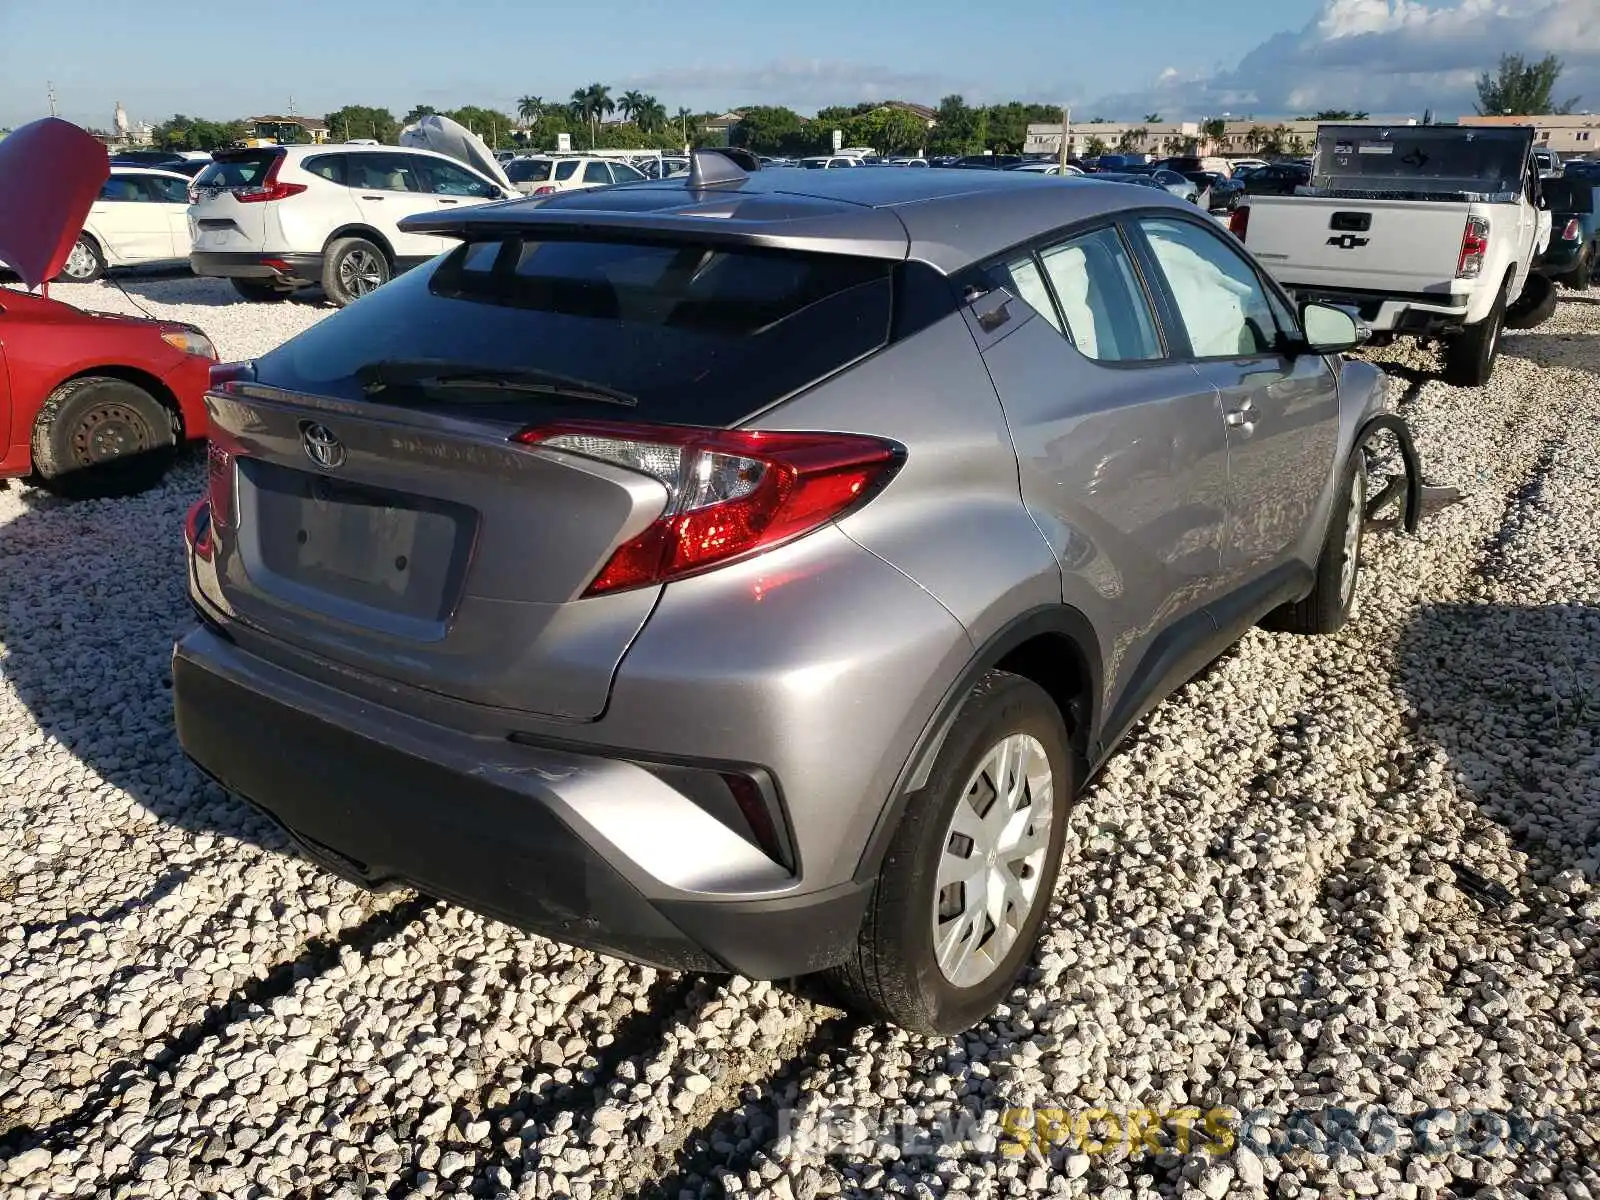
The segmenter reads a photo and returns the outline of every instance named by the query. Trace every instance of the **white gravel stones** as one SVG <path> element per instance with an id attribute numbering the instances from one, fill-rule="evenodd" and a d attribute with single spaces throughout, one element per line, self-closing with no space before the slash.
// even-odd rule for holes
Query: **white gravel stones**
<path id="1" fill-rule="evenodd" d="M 62 505 L 16 483 L 0 492 L 0 1189 L 19 1196 L 613 1196 L 941 1196 L 1274 1197 L 1474 1195 L 1579 1200 L 1600 1194 L 1600 1149 L 1581 1123 L 1600 1087 L 1600 412 L 1600 304 L 1572 297 L 1543 329 L 1509 336 L 1494 385 L 1473 393 L 1426 381 L 1405 401 L 1430 475 L 1467 491 L 1416 538 L 1372 538 L 1358 620 L 1334 639 L 1258 634 L 1159 709 L 1075 810 L 1055 915 L 1027 977 L 998 1016 L 964 1036 L 934 1043 L 857 1025 L 774 984 L 680 979 L 530 938 L 446 906 L 355 891 L 298 860 L 271 827 L 194 775 L 172 741 L 166 670 L 171 641 L 187 624 L 178 523 L 201 478 L 192 461 L 156 492 L 122 503 Z M 199 323 L 230 358 L 256 354 L 329 311 L 311 304 L 243 305 L 212 281 L 147 278 L 123 284 L 155 312 Z M 1441 1115 L 1434 1153 L 1408 1133 L 1391 1147 L 1372 1105 L 1400 1114 L 1478 1108 L 1551 1119 L 1552 1140 L 1516 1151 L 1465 1138 Z M 1109 1135 L 1131 1110 L 1196 1110 L 1192 1144 L 1118 1145 Z M 1257 1150 L 1206 1153 L 1199 1113 L 1253 1114 Z M 1266 1145 L 1311 1111 L 1324 1113 L 1321 1150 Z M 128 310 L 114 287 L 56 290 L 91 307 Z M 1017 1147 L 1020 1110 L 1067 1125 Z M 1374 355 L 1409 377 L 1428 357 L 1400 346 Z M 1367 1114 L 1367 1127 L 1339 1134 L 1331 1109 Z M 1086 1153 L 1071 1122 L 1105 1109 L 1080 1132 L 1106 1144 Z"/>

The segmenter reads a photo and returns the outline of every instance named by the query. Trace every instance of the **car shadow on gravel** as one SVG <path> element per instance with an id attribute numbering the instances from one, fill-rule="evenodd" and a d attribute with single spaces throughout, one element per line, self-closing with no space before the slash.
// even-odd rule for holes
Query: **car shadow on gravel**
<path id="1" fill-rule="evenodd" d="M 123 278 L 120 282 L 122 289 L 132 298 L 160 304 L 212 307 L 230 307 L 253 302 L 244 301 L 228 280 L 214 277 L 198 277 L 186 272 L 182 275 L 144 276 L 136 278 Z M 276 304 L 323 307 L 328 301 L 320 288 L 312 287 L 298 290 Z M 255 302 L 264 310 L 274 307 L 273 303 Z"/>
<path id="2" fill-rule="evenodd" d="M 1398 682 L 1415 710 L 1420 733 L 1444 750 L 1456 785 L 1469 794 L 1480 816 L 1502 828 L 1528 860 L 1522 880 L 1485 880 L 1466 862 L 1456 867 L 1467 889 L 1509 903 L 1502 887 L 1536 908 L 1541 887 L 1571 896 L 1600 883 L 1600 608 L 1576 603 L 1529 606 L 1460 603 L 1425 606 L 1414 615 L 1400 638 Z M 1460 839 L 1469 846 L 1490 830 L 1468 828 Z"/>
<path id="3" fill-rule="evenodd" d="M 181 529 L 187 507 L 202 488 L 203 453 L 190 446 L 161 485 L 140 495 L 107 501 L 67 501 L 25 484 L 12 487 L 0 518 L 0 673 L 38 729 L 5 731 L 59 745 L 88 769 L 88 777 L 73 786 L 94 788 L 98 779 L 114 786 L 162 822 L 197 833 L 221 834 L 279 853 L 294 852 L 289 839 L 271 821 L 204 778 L 180 752 L 173 725 L 170 663 L 173 643 L 196 624 L 188 601 Z M 48 803 L 47 793 L 16 796 L 21 802 Z"/>

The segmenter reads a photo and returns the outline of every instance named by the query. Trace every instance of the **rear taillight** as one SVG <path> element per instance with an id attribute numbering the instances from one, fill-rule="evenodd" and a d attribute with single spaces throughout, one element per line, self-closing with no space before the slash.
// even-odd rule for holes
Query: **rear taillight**
<path id="1" fill-rule="evenodd" d="M 1484 217 L 1468 216 L 1462 236 L 1456 278 L 1473 279 L 1480 275 L 1488 249 L 1489 223 Z"/>
<path id="2" fill-rule="evenodd" d="M 1242 242 L 1245 241 L 1248 229 L 1250 210 L 1249 205 L 1240 205 L 1230 214 L 1228 225 L 1230 232 Z"/>
<path id="3" fill-rule="evenodd" d="M 1571 241 L 1579 240 L 1581 233 L 1581 225 L 1577 218 L 1571 218 L 1563 230 L 1562 235 L 1562 240 Z"/>
<path id="4" fill-rule="evenodd" d="M 209 560 L 212 555 L 212 546 L 209 510 L 209 499 L 202 498 L 194 503 L 187 512 L 184 524 L 184 535 L 186 544 L 191 553 L 203 560 Z"/>
<path id="5" fill-rule="evenodd" d="M 649 527 L 617 549 L 584 594 L 595 595 L 682 578 L 774 547 L 833 522 L 868 499 L 891 478 L 903 457 L 898 446 L 869 436 L 806 432 L 725 430 L 580 421 L 551 424 L 522 431 L 514 440 L 598 459 L 652 475 L 666 486 L 669 498 L 661 516 Z"/>
<path id="6" fill-rule="evenodd" d="M 210 512 L 210 524 L 218 528 L 232 528 L 236 521 L 235 494 L 236 463 L 234 454 L 213 440 L 208 446 L 207 499 Z"/>
<path id="7" fill-rule="evenodd" d="M 543 195 L 554 194 L 558 189 L 552 185 L 542 185 L 534 189 L 531 195 Z"/>
<path id="8" fill-rule="evenodd" d="M 280 155 L 273 159 L 259 185 L 232 190 L 233 197 L 240 203 L 253 203 L 275 201 L 303 193 L 307 190 L 307 184 L 281 183 L 276 178 L 285 158 Z"/>

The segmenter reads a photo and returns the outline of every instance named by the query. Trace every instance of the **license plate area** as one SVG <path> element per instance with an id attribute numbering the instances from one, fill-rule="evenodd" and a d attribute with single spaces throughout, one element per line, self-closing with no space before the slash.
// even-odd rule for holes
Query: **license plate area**
<path id="1" fill-rule="evenodd" d="M 436 622 L 446 619 L 460 595 L 475 527 L 474 511 L 458 504 L 338 480 L 253 459 L 240 460 L 242 518 L 248 515 L 259 566 L 268 577 L 288 582 L 296 593 L 307 590 L 342 602 L 421 621 Z"/>

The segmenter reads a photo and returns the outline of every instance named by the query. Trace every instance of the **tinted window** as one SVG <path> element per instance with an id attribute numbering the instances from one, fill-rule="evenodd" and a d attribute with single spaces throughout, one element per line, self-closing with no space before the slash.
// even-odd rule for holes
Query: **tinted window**
<path id="1" fill-rule="evenodd" d="M 482 197 L 488 192 L 485 182 L 463 168 L 440 160 L 419 157 L 414 160 L 414 174 L 422 191 L 441 195 Z"/>
<path id="2" fill-rule="evenodd" d="M 101 201 L 126 202 L 137 202 L 147 200 L 147 194 L 139 185 L 137 177 L 124 175 L 110 177 L 102 187 L 99 197 Z"/>
<path id="3" fill-rule="evenodd" d="M 1178 310 L 1194 354 L 1201 357 L 1235 357 L 1275 353 L 1278 339 L 1278 318 L 1268 292 L 1248 262 L 1219 236 L 1190 222 L 1147 217 L 1140 222 Z"/>
<path id="4" fill-rule="evenodd" d="M 156 200 L 167 203 L 188 203 L 188 185 L 187 181 L 161 177 L 152 177 L 147 179 Z"/>
<path id="5" fill-rule="evenodd" d="M 388 191 L 401 192 L 422 190 L 415 176 L 416 157 L 397 153 L 361 153 L 348 155 L 346 166 L 347 185 L 352 188 L 365 191 Z"/>
<path id="6" fill-rule="evenodd" d="M 1041 257 L 1074 345 L 1087 357 L 1103 361 L 1136 361 L 1160 358 L 1161 349 L 1153 316 L 1126 247 L 1115 229 L 1106 228 L 1072 239 L 1044 251 Z"/>
<path id="7" fill-rule="evenodd" d="M 584 165 L 583 182 L 588 183 L 609 185 L 612 181 L 610 173 L 606 164 L 598 161 L 593 161 Z"/>
<path id="8" fill-rule="evenodd" d="M 517 159 L 506 165 L 506 173 L 512 183 L 544 182 L 550 178 L 553 162 L 547 159 Z"/>
<path id="9" fill-rule="evenodd" d="M 639 170 L 627 164 L 611 163 L 613 175 L 618 183 L 637 182 L 646 179 L 646 175 Z"/>
<path id="10" fill-rule="evenodd" d="M 301 165 L 302 169 L 311 174 L 331 182 L 343 185 L 345 178 L 344 155 L 326 155 L 306 159 Z"/>
<path id="11" fill-rule="evenodd" d="M 272 163 L 282 156 L 280 151 L 264 150 L 257 152 L 231 153 L 217 160 L 205 168 L 196 179 L 196 187 L 237 188 L 252 187 L 261 183 Z"/>
<path id="12" fill-rule="evenodd" d="M 556 163 L 554 176 L 557 181 L 564 181 L 572 179 L 576 173 L 579 165 L 579 160 L 573 159 L 565 159 Z"/>
<path id="13" fill-rule="evenodd" d="M 473 388 L 416 396 L 418 403 L 492 404 L 522 420 L 553 410 L 575 416 L 601 415 L 708 425 L 728 425 L 886 344 L 894 306 L 893 265 L 874 260 L 681 244 L 638 245 L 570 240 L 540 241 L 512 238 L 465 244 L 328 318 L 260 360 L 258 377 L 268 384 L 360 400 L 362 369 L 383 361 L 441 360 L 487 370 L 550 372 L 637 397 L 637 408 L 543 399 Z M 389 389 L 384 399 L 407 400 L 401 389 Z"/>

